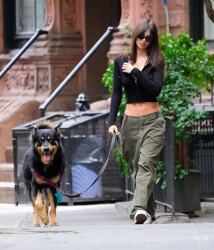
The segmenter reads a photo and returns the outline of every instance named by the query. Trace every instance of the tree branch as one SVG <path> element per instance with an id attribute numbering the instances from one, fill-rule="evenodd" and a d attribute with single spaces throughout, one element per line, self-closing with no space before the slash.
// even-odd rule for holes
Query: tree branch
<path id="1" fill-rule="evenodd" d="M 204 0 L 204 3 L 206 7 L 206 11 L 208 15 L 208 16 L 213 23 L 214 23 L 214 11 L 212 5 L 211 0 Z"/>

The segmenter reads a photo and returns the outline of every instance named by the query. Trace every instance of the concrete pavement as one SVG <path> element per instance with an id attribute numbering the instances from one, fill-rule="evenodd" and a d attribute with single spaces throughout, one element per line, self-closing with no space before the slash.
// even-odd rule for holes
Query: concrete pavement
<path id="1" fill-rule="evenodd" d="M 128 203 L 88 205 L 59 206 L 57 211 L 59 226 L 55 227 L 44 227 L 36 228 L 32 227 L 33 218 L 32 209 L 30 204 L 16 206 L 12 204 L 0 204 L 0 249 L 24 250 L 45 249 L 52 248 L 52 250 L 76 249 L 85 250 L 108 249 L 112 250 L 117 249 L 125 250 L 137 247 L 143 249 L 153 249 L 157 250 L 179 249 L 210 250 L 214 248 L 214 202 L 203 202 L 201 211 L 196 213 L 199 216 L 190 219 L 189 223 L 180 223 L 179 216 L 177 221 L 165 219 L 172 214 L 157 211 L 157 216 L 163 220 L 159 220 L 160 224 L 156 223 L 149 225 L 135 225 L 129 218 L 127 212 Z"/>

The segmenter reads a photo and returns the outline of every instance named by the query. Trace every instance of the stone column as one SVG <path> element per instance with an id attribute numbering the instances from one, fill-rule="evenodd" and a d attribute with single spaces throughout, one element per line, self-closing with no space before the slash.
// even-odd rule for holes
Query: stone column
<path id="1" fill-rule="evenodd" d="M 38 89 L 37 94 L 43 94 L 46 92 L 47 96 L 52 93 L 67 76 L 79 62 L 83 56 L 83 48 L 81 24 L 83 12 L 84 13 L 82 1 L 76 0 L 46 0 L 46 4 L 47 14 L 46 18 L 45 29 L 49 31 L 49 34 L 42 40 L 36 42 L 35 47 L 36 52 L 41 53 L 42 50 L 44 54 L 47 66 L 38 66 L 40 73 L 37 74 L 37 79 Z M 65 111 L 74 109 L 75 100 L 80 91 L 84 75 L 80 69 L 73 77 L 56 98 L 47 109 L 57 111 L 61 110 Z"/>
<path id="2" fill-rule="evenodd" d="M 0 1 L 0 53 L 4 52 L 3 51 L 3 12 L 2 1 Z"/>
<path id="3" fill-rule="evenodd" d="M 129 29 L 131 22 L 131 10 L 130 6 L 132 6 L 131 3 L 131 1 L 133 5 L 133 1 L 129 0 L 121 0 L 121 17 L 119 27 L 118 25 L 119 31 L 114 33 L 113 34 L 113 39 L 110 44 L 110 50 L 107 55 L 107 56 L 109 59 L 110 60 L 114 60 L 114 58 L 120 54 L 125 52 L 127 49 L 130 39 L 128 39 L 126 38 L 127 28 L 129 31 Z"/>

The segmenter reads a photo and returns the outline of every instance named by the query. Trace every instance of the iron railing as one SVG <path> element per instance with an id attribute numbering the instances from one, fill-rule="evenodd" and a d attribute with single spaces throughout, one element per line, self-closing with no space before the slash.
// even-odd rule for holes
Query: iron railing
<path id="1" fill-rule="evenodd" d="M 201 171 L 201 193 L 202 197 L 214 197 L 214 111 L 209 111 L 209 113 L 204 120 L 196 123 L 192 126 L 190 144 L 189 146 L 190 150 L 190 154 L 191 168 L 195 170 Z"/>
<path id="2" fill-rule="evenodd" d="M 110 34 L 113 32 L 118 31 L 118 28 L 110 27 L 108 27 L 106 31 L 102 36 L 96 43 L 82 59 L 70 73 L 63 81 L 48 98 L 39 108 L 41 113 L 41 117 L 43 117 L 45 115 L 45 111 L 47 107 L 55 98 L 60 92 L 68 83 L 70 80 L 78 71 L 85 63 L 98 48 L 100 45 L 108 36 Z"/>
<path id="3" fill-rule="evenodd" d="M 29 47 L 39 36 L 44 34 L 48 34 L 48 31 L 43 30 L 39 29 L 35 32 L 35 33 L 30 39 L 22 48 L 15 56 L 4 68 L 0 73 L 0 80 L 4 75 L 13 65 L 20 57 Z"/>

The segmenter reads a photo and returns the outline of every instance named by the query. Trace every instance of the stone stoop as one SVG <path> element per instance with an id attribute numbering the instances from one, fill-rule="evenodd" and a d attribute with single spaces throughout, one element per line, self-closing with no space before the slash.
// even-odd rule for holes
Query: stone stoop
<path id="1" fill-rule="evenodd" d="M 14 173 L 14 167 L 13 163 L 4 163 L 0 164 L 0 194 L 1 192 L 0 199 L 0 203 L 14 203 L 15 205 L 15 192 Z"/>

